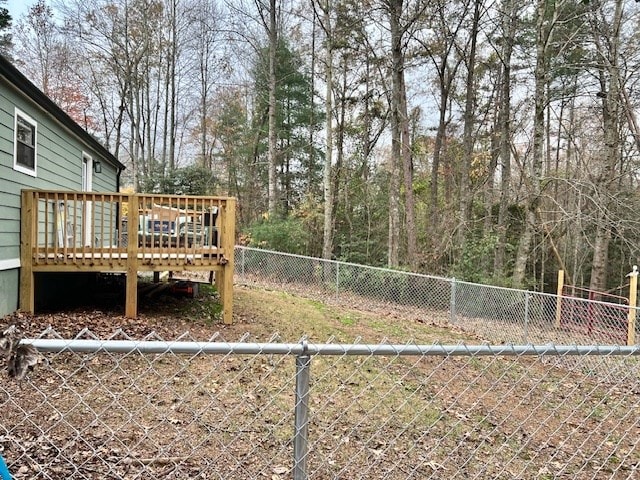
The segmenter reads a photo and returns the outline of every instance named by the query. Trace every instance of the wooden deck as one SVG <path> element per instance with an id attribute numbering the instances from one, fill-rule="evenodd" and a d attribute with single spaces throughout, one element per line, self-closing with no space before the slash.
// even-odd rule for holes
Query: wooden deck
<path id="1" fill-rule="evenodd" d="M 138 271 L 215 271 L 215 281 L 223 306 L 224 323 L 232 323 L 233 278 L 235 235 L 235 199 L 226 197 L 205 197 L 33 190 L 24 190 L 22 194 L 21 217 L 21 252 L 20 309 L 32 313 L 35 308 L 34 275 L 39 272 L 124 272 L 127 276 L 125 315 L 134 318 L 137 314 L 137 287 Z"/>

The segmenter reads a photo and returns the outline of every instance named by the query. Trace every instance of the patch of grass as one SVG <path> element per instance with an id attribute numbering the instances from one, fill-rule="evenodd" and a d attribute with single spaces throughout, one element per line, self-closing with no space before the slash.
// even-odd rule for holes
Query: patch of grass
<path id="1" fill-rule="evenodd" d="M 200 284 L 199 285 L 199 294 L 202 295 L 217 295 L 217 290 L 215 286 L 215 285 L 207 283 L 202 283 Z"/>
<path id="2" fill-rule="evenodd" d="M 481 358 L 475 357 L 469 357 L 467 361 L 469 365 L 470 366 L 471 366 L 476 370 L 484 370 L 485 368 L 485 364 Z"/>
<path id="3" fill-rule="evenodd" d="M 222 309 L 215 288 L 210 285 L 200 285 L 200 295 L 195 299 L 180 299 L 179 305 L 173 305 L 175 315 L 193 324 L 189 330 L 193 332 L 197 325 L 219 329 L 227 340 L 234 341 L 248 334 L 253 341 L 268 341 L 275 335 L 278 341 L 294 343 L 304 338 L 313 343 L 321 343 L 329 341 L 336 343 L 370 343 L 389 342 L 425 344 L 439 343 L 456 343 L 471 339 L 448 329 L 414 320 L 391 317 L 385 312 L 371 312 L 329 304 L 279 291 L 239 286 L 234 286 L 234 325 L 222 325 Z"/>
<path id="4" fill-rule="evenodd" d="M 369 323 L 373 329 L 389 337 L 396 337 L 402 334 L 402 329 L 399 325 L 383 320 L 373 320 Z"/>
<path id="5" fill-rule="evenodd" d="M 226 340 L 235 341 L 247 335 L 254 341 L 269 341 L 273 337 L 278 341 L 295 343 L 304 338 L 311 342 L 320 343 L 328 341 L 342 343 L 364 342 L 369 343 L 389 342 L 412 343 L 459 343 L 463 338 L 459 332 L 453 332 L 444 328 L 412 319 L 405 319 L 390 315 L 385 311 L 374 311 L 329 304 L 281 291 L 235 285 L 233 300 L 234 319 L 232 325 L 223 325 L 222 320 L 222 308 L 219 297 L 214 285 L 199 283 L 199 296 L 194 299 L 176 296 L 166 293 L 149 298 L 139 298 L 139 312 L 144 318 L 161 320 L 169 325 L 184 324 L 192 336 L 201 327 L 207 329 L 205 338 L 209 339 L 214 327 Z"/>
<path id="6" fill-rule="evenodd" d="M 600 406 L 595 406 L 591 411 L 589 415 L 589 418 L 596 420 L 600 420 L 604 418 L 605 414 L 604 409 Z"/>
<path id="7" fill-rule="evenodd" d="M 356 325 L 357 322 L 356 319 L 355 319 L 348 315 L 344 315 L 346 316 L 343 316 L 339 319 L 342 324 L 346 326 L 352 326 Z"/>
<path id="8" fill-rule="evenodd" d="M 308 300 L 308 305 L 315 309 L 316 309 L 321 312 L 326 310 L 327 306 L 326 304 L 318 301 L 312 300 Z"/>

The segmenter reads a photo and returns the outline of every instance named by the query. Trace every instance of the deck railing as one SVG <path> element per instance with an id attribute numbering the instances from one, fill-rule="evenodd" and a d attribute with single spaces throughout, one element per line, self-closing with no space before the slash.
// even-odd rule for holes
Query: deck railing
<path id="1" fill-rule="evenodd" d="M 224 197 L 209 197 L 33 190 L 23 190 L 22 197 L 21 265 L 29 277 L 40 271 L 118 271 L 127 272 L 128 285 L 138 271 L 172 271 L 189 270 L 220 271 L 233 271 L 233 255 L 235 240 L 235 199 Z M 28 290 L 33 297 L 33 285 L 28 286 L 29 278 L 23 278 L 21 290 Z M 215 278 L 220 289 L 224 288 L 217 274 Z M 134 311 L 128 305 L 127 315 Z"/>

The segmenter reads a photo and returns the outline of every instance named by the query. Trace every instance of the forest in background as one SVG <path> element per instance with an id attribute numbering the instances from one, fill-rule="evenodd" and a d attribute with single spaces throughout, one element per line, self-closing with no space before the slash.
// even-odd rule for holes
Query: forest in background
<path id="1" fill-rule="evenodd" d="M 554 291 L 558 269 L 564 269 L 567 283 L 607 292 L 621 285 L 637 260 L 640 236 L 638 183 L 640 140 L 637 112 L 640 99 L 640 4 L 631 0 L 158 0 L 39 0 L 26 14 L 0 26 L 10 37 L 1 45 L 5 54 L 38 86 L 127 165 L 124 182 L 141 192 L 228 195 L 237 197 L 239 242 L 281 251 L 454 277 L 468 281 Z"/>

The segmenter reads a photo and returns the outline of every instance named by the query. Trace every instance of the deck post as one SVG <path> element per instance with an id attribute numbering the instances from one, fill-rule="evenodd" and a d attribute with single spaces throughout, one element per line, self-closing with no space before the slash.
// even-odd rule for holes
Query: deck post
<path id="1" fill-rule="evenodd" d="M 21 220 L 20 262 L 19 304 L 20 311 L 30 313 L 34 313 L 35 305 L 33 262 L 33 258 L 34 216 L 34 191 L 22 191 Z"/>
<path id="2" fill-rule="evenodd" d="M 223 309 L 223 320 L 225 324 L 233 324 L 233 288 L 234 266 L 235 234 L 236 198 L 228 198 L 226 204 L 223 235 L 221 239 L 224 250 L 226 262 L 221 271 L 221 280 L 218 282 L 218 272 L 216 272 L 216 281 L 222 301 Z"/>
<path id="3" fill-rule="evenodd" d="M 128 318 L 137 318 L 137 281 L 138 261 L 137 257 L 138 249 L 138 196 L 134 194 L 128 196 L 127 246 L 127 260 L 126 283 L 125 310 L 125 316 Z"/>

